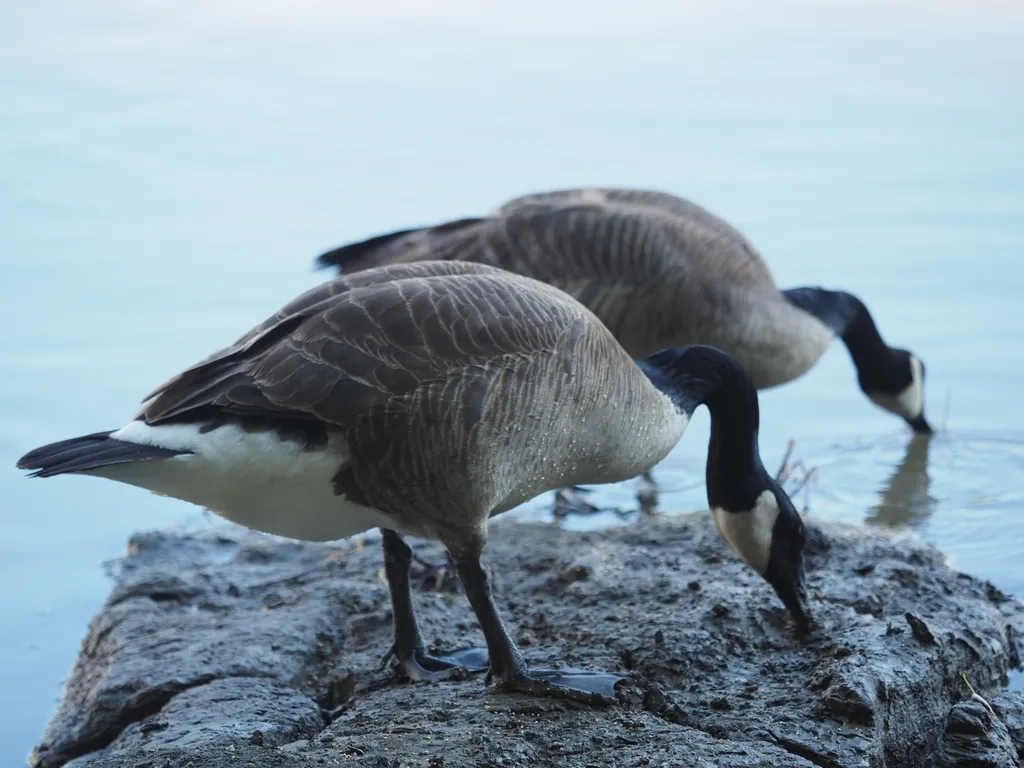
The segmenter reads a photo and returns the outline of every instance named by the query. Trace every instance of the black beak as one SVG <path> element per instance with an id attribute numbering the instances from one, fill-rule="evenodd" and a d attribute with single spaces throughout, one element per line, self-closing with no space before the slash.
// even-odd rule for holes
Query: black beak
<path id="1" fill-rule="evenodd" d="M 765 575 L 766 580 L 770 583 L 789 612 L 801 633 L 808 631 L 811 625 L 810 603 L 802 554 L 799 558 L 775 561 L 774 559 Z"/>
<path id="2" fill-rule="evenodd" d="M 913 430 L 915 434 L 924 435 L 928 435 L 933 434 L 933 430 L 926 420 L 922 412 L 915 419 L 907 420 L 907 422 Z"/>

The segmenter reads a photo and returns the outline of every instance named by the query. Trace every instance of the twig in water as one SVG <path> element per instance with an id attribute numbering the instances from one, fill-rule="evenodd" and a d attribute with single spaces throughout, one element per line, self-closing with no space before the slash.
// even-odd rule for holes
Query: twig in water
<path id="1" fill-rule="evenodd" d="M 792 488 L 789 492 L 790 496 L 795 496 L 803 489 L 807 486 L 810 480 L 816 477 L 818 468 L 816 466 L 807 470 L 801 462 L 799 465 L 804 471 L 803 475 Z"/>
<path id="2" fill-rule="evenodd" d="M 782 483 L 788 477 L 787 466 L 793 450 L 795 446 L 795 440 L 791 439 L 787 442 L 787 447 L 775 476 L 777 482 Z"/>
<path id="3" fill-rule="evenodd" d="M 776 476 L 776 481 L 785 488 L 787 482 L 795 483 L 789 488 L 785 489 L 790 497 L 796 497 L 800 491 L 804 491 L 804 513 L 808 511 L 810 506 L 809 497 L 810 481 L 817 477 L 817 466 L 808 468 L 800 458 L 791 462 L 792 456 L 795 446 L 795 440 L 789 439 L 783 459 Z"/>

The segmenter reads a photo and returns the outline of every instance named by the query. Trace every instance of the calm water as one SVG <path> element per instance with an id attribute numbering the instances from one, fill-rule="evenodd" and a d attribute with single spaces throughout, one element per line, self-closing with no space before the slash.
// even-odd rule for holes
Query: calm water
<path id="1" fill-rule="evenodd" d="M 0 16 L 0 255 L 1 260 L 0 494 L 4 500 L 0 544 L 0 764 L 19 764 L 49 717 L 88 621 L 108 591 L 101 563 L 120 554 L 131 531 L 199 518 L 195 509 L 130 488 L 79 478 L 29 482 L 12 468 L 17 455 L 43 442 L 123 424 L 152 386 L 231 339 L 317 280 L 310 261 L 325 247 L 387 229 L 483 211 L 524 191 L 593 183 L 664 188 L 695 199 L 744 229 L 766 255 L 780 283 L 840 286 L 864 297 L 889 341 L 914 349 L 929 366 L 929 416 L 946 429 L 925 446 L 860 396 L 845 350 L 837 344 L 804 380 L 763 395 L 762 451 L 774 467 L 792 437 L 796 456 L 819 471 L 808 501 L 819 516 L 914 528 L 944 548 L 960 567 L 1022 595 L 1024 418 L 1021 412 L 1024 206 L 1024 12 L 1011 2 L 832 2 L 705 2 L 526 2 L 350 3 L 211 0 L 201 10 L 168 0 L 6 4 Z M 699 509 L 707 415 L 656 473 L 665 509 Z M 631 506 L 634 488 L 628 484 L 598 494 L 599 503 Z M 546 516 L 547 498 L 528 506 L 530 515 Z M 611 514 L 572 524 L 609 524 Z"/>

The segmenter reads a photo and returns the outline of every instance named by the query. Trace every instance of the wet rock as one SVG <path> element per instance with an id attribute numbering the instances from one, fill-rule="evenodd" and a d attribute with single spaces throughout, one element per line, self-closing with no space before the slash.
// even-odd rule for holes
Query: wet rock
<path id="1" fill-rule="evenodd" d="M 870 668 L 856 672 L 850 670 L 841 675 L 827 675 L 828 683 L 818 698 L 818 711 L 842 721 L 851 721 L 870 727 L 874 722 L 874 718 L 878 703 L 877 695 L 877 685 Z M 866 660 L 863 666 L 868 667 Z"/>
<path id="2" fill-rule="evenodd" d="M 976 695 L 955 705 L 949 715 L 938 758 L 935 768 L 1019 768 L 1018 755 L 1006 726 L 988 703 L 981 696 Z"/>
<path id="3" fill-rule="evenodd" d="M 951 570 L 940 553 L 916 538 L 829 524 L 808 566 L 817 628 L 797 637 L 770 587 L 737 560 L 703 518 L 651 518 L 625 528 L 590 535 L 503 519 L 493 525 L 486 561 L 499 578 L 496 599 L 513 636 L 527 639 L 526 661 L 539 666 L 560 660 L 579 668 L 603 669 L 626 676 L 617 706 L 599 708 L 496 692 L 478 675 L 436 683 L 406 684 L 378 665 L 391 640 L 390 613 L 377 536 L 329 546 L 282 541 L 226 527 L 198 532 L 151 532 L 134 537 L 128 555 L 110 569 L 117 581 L 107 604 L 92 623 L 59 708 L 31 759 L 35 768 L 133 766 L 429 766 L 639 766 L 930 767 L 951 750 L 963 713 L 961 672 L 988 697 L 1008 739 L 1021 746 L 1021 703 L 1015 694 L 997 694 L 1020 655 L 1015 638 L 1024 637 L 1024 606 L 1011 597 L 994 599 L 991 584 Z M 425 636 L 441 648 L 483 643 L 472 612 L 463 596 L 425 592 L 414 595 Z M 445 561 L 439 546 L 417 547 L 432 562 Z"/>
<path id="4" fill-rule="evenodd" d="M 260 746 L 280 746 L 301 737 L 316 735 L 325 726 L 319 707 L 312 700 L 292 689 L 266 680 L 243 678 L 226 678 L 192 688 L 175 696 L 157 712 L 125 727 L 106 748 L 68 763 L 70 768 L 89 768 L 107 754 L 130 754 L 140 759 L 151 753 L 159 754 L 169 749 L 218 748 L 248 743 Z"/>
<path id="5" fill-rule="evenodd" d="M 996 713 L 1006 726 L 1011 740 L 1015 747 L 1020 761 L 1024 764 L 1024 689 L 1010 692 L 1004 692 L 990 699 L 990 703 Z"/>
<path id="6" fill-rule="evenodd" d="M 854 609 L 859 613 L 866 614 L 871 614 L 877 618 L 883 614 L 884 607 L 877 595 L 868 595 L 855 601 L 853 605 Z"/>
<path id="7" fill-rule="evenodd" d="M 906 612 L 905 618 L 910 627 L 914 638 L 919 642 L 925 645 L 935 645 L 935 639 L 927 624 L 924 620 L 910 612 Z"/>
<path id="8" fill-rule="evenodd" d="M 562 570 L 559 577 L 562 582 L 569 584 L 579 581 L 584 581 L 588 579 L 590 575 L 590 570 L 586 565 L 579 563 L 575 563 Z"/>
<path id="9" fill-rule="evenodd" d="M 100 756 L 88 763 L 88 768 L 276 768 L 309 768 L 310 761 L 286 753 L 281 750 L 267 749 L 252 745 L 228 745 L 222 748 L 214 747 L 173 748 L 162 751 L 156 756 L 139 753 L 128 753 Z M 68 768 L 77 768 L 80 762 L 76 761 Z"/>

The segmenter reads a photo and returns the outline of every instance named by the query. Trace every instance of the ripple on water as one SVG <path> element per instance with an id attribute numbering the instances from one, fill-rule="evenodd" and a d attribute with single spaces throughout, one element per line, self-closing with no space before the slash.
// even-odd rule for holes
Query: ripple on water
<path id="1" fill-rule="evenodd" d="M 929 439 L 896 433 L 878 439 L 839 442 L 809 441 L 797 445 L 792 458 L 815 470 L 815 477 L 793 498 L 800 510 L 808 504 L 811 515 L 897 529 L 910 527 L 943 549 L 958 568 L 997 582 L 1003 590 L 1024 595 L 1024 571 L 1014 564 L 1024 546 L 1024 515 L 1019 514 L 1024 494 L 1019 481 L 1024 464 L 1024 433 L 941 431 Z M 673 512 L 691 512 L 705 507 L 703 466 L 691 458 L 671 456 L 652 472 L 659 486 L 658 507 Z M 561 524 L 576 529 L 598 529 L 621 525 L 635 518 L 638 512 L 637 493 L 643 483 L 637 480 L 592 488 L 581 497 L 597 509 L 593 513 L 564 518 Z M 516 510 L 519 516 L 539 520 L 552 520 L 552 497 L 547 494 Z"/>

